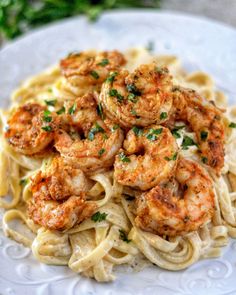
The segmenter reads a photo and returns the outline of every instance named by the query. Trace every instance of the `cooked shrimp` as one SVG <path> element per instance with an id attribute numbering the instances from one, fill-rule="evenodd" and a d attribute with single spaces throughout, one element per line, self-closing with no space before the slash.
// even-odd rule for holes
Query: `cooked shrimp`
<path id="1" fill-rule="evenodd" d="M 213 104 L 205 100 L 201 97 L 196 92 L 192 90 L 175 87 L 173 93 L 174 115 L 174 120 L 182 120 L 187 121 L 191 128 L 196 134 L 202 155 L 206 160 L 205 162 L 215 170 L 219 174 L 221 169 L 224 164 L 224 127 L 222 119 L 222 112 Z"/>
<path id="2" fill-rule="evenodd" d="M 68 229 L 74 226 L 74 225 L 91 216 L 96 208 L 96 204 L 86 202 L 85 197 L 85 192 L 89 190 L 90 186 L 90 183 L 81 170 L 73 168 L 64 162 L 62 158 L 56 156 L 45 170 L 46 171 L 39 171 L 32 180 L 31 189 L 33 197 L 28 207 L 28 213 L 31 219 L 33 219 L 35 223 L 39 224 L 49 229 L 58 230 Z"/>
<path id="3" fill-rule="evenodd" d="M 212 219 L 214 208 L 214 195 L 212 182 L 207 173 L 206 170 L 197 163 L 180 157 L 175 173 L 175 178 L 179 185 L 175 190 L 167 187 L 171 184 L 158 185 L 148 192 L 143 193 L 137 201 L 137 216 L 135 220 L 136 224 L 145 231 L 149 231 L 158 234 L 171 236 L 182 235 L 188 232 L 197 230 L 200 227 Z"/>
<path id="4" fill-rule="evenodd" d="M 125 70 L 111 73 L 109 78 L 103 83 L 99 99 L 108 116 L 112 119 L 117 121 L 122 127 L 132 127 L 133 125 L 142 126 L 147 126 L 154 123 L 162 123 L 166 121 L 172 106 L 172 97 L 171 93 L 172 85 L 172 78 L 166 68 L 159 68 L 156 64 L 143 65 L 139 66 L 132 74 Z"/>
<path id="5" fill-rule="evenodd" d="M 128 133 L 125 141 L 124 142 L 124 151 L 121 150 L 119 155 L 116 156 L 114 167 L 114 177 L 120 184 L 144 190 L 150 189 L 158 184 L 162 181 L 169 178 L 172 174 L 176 165 L 177 154 L 178 150 L 177 144 L 169 129 L 166 128 L 159 125 L 153 125 L 144 129 L 140 129 L 137 127 L 133 127 Z"/>
<path id="6" fill-rule="evenodd" d="M 87 51 L 85 52 L 71 54 L 66 58 L 62 60 L 60 64 L 62 73 L 72 86 L 75 86 L 85 88 L 94 88 L 94 86 L 100 86 L 108 76 L 110 71 L 115 71 L 126 63 L 124 56 L 120 52 L 116 51 L 109 51 L 99 52 Z"/>
<path id="7" fill-rule="evenodd" d="M 19 107 L 11 117 L 8 122 L 8 128 L 5 133 L 5 137 L 13 148 L 15 150 L 20 153 L 27 155 L 33 155 L 42 152 L 53 140 L 54 136 L 54 132 L 59 124 L 56 114 L 47 112 L 45 107 L 35 103 L 31 104 L 30 103 Z"/>
<path id="8" fill-rule="evenodd" d="M 72 106 L 68 105 L 70 111 L 73 107 L 75 111 L 71 112 L 71 118 L 69 121 L 72 127 L 74 128 L 72 132 L 68 132 L 61 130 L 57 132 L 55 147 L 66 161 L 76 166 L 85 172 L 89 173 L 106 168 L 112 165 L 116 154 L 122 145 L 123 139 L 123 131 L 109 119 L 104 120 L 98 114 L 96 108 L 96 104 L 92 95 L 85 95 L 85 96 L 78 98 Z"/>

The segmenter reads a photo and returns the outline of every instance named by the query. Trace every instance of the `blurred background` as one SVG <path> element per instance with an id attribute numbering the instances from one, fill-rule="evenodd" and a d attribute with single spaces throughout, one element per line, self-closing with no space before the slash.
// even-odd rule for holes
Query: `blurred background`
<path id="1" fill-rule="evenodd" d="M 133 8 L 137 8 L 159 10 L 169 10 L 183 12 L 212 18 L 226 23 L 236 27 L 236 0 L 40 0 L 31 1 L 29 0 L 0 0 L 0 45 L 6 44 L 10 40 L 36 27 L 38 27 L 57 20 L 77 15 L 86 15 L 90 21 L 96 21 L 100 14 L 107 10 Z"/>

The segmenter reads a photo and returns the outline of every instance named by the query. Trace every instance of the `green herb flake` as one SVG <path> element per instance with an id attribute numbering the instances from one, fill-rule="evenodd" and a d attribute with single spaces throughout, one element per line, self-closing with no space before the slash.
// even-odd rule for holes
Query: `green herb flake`
<path id="1" fill-rule="evenodd" d="M 166 119 L 168 115 L 167 116 L 167 112 L 162 112 L 160 115 L 160 120 L 162 120 Z"/>
<path id="2" fill-rule="evenodd" d="M 109 64 L 109 60 L 105 58 L 103 59 L 101 59 L 103 60 L 96 65 L 98 65 L 104 67 Z"/>
<path id="3" fill-rule="evenodd" d="M 147 139 L 151 141 L 153 141 L 157 140 L 158 136 L 156 135 L 160 135 L 162 133 L 163 129 L 164 128 L 155 129 L 151 128 L 146 136 Z"/>
<path id="4" fill-rule="evenodd" d="M 109 95 L 113 97 L 116 97 L 118 93 L 116 89 L 110 89 L 109 91 Z"/>
<path id="5" fill-rule="evenodd" d="M 105 153 L 105 149 L 103 148 L 99 150 L 98 154 L 100 157 Z"/>
<path id="6" fill-rule="evenodd" d="M 52 131 L 52 127 L 50 126 L 44 126 L 40 128 L 47 132 L 51 132 Z"/>
<path id="7" fill-rule="evenodd" d="M 128 84 L 126 85 L 127 91 L 135 95 L 136 96 L 140 96 L 141 94 L 141 93 L 137 88 L 135 84 Z"/>
<path id="8" fill-rule="evenodd" d="M 130 111 L 132 115 L 137 116 L 137 114 L 136 110 L 133 109 Z"/>
<path id="9" fill-rule="evenodd" d="M 91 141 L 93 141 L 95 136 L 95 134 L 100 133 L 98 132 L 104 133 L 105 131 L 96 121 L 95 127 L 94 127 L 89 131 L 88 135 L 88 139 Z"/>
<path id="10" fill-rule="evenodd" d="M 113 127 L 111 129 L 112 133 L 113 132 L 121 127 L 117 124 L 113 125 Z"/>
<path id="11" fill-rule="evenodd" d="M 21 186 L 24 186 L 28 183 L 29 179 L 27 178 L 22 178 L 19 183 Z"/>
<path id="12" fill-rule="evenodd" d="M 177 152 L 175 153 L 170 157 L 165 157 L 165 160 L 169 161 L 173 160 L 174 162 L 177 158 L 178 153 Z"/>
<path id="13" fill-rule="evenodd" d="M 204 131 L 201 131 L 200 136 L 201 136 L 201 140 L 203 141 L 207 141 L 206 140 L 208 136 L 208 132 Z"/>
<path id="14" fill-rule="evenodd" d="M 49 106 L 55 106 L 57 102 L 57 100 L 55 99 L 53 100 L 45 100 L 45 103 Z"/>
<path id="15" fill-rule="evenodd" d="M 75 103 L 69 108 L 68 112 L 71 116 L 72 115 L 75 113 L 76 108 L 76 104 Z"/>
<path id="16" fill-rule="evenodd" d="M 119 155 L 119 157 L 122 162 L 125 162 L 128 163 L 132 161 L 130 160 L 129 157 L 126 156 L 124 152 L 121 152 Z"/>
<path id="17" fill-rule="evenodd" d="M 101 103 L 98 103 L 97 108 L 97 112 L 99 116 L 100 116 L 103 121 L 105 117 L 103 112 L 103 108 Z"/>
<path id="18" fill-rule="evenodd" d="M 127 235 L 124 231 L 120 229 L 119 231 L 120 233 L 120 239 L 127 243 L 130 243 L 131 241 L 132 240 L 128 239 Z"/>
<path id="19" fill-rule="evenodd" d="M 134 132 L 136 136 L 141 136 L 143 134 L 143 130 L 140 128 L 136 126 L 132 127 L 132 129 L 133 133 Z"/>
<path id="20" fill-rule="evenodd" d="M 187 136 L 185 136 L 183 140 L 182 145 L 181 145 L 183 150 L 187 150 L 189 146 L 198 146 L 191 137 Z"/>
<path id="21" fill-rule="evenodd" d="M 99 74 L 95 71 L 94 70 L 90 72 L 90 74 L 93 78 L 97 80 L 98 78 L 99 80 Z"/>
<path id="22" fill-rule="evenodd" d="M 130 102 L 135 103 L 139 100 L 138 99 L 134 93 L 129 93 L 128 97 L 127 97 Z"/>
<path id="23" fill-rule="evenodd" d="M 201 159 L 204 164 L 207 164 L 208 160 L 208 158 L 206 157 L 202 157 Z"/>
<path id="24" fill-rule="evenodd" d="M 65 113 L 65 107 L 64 106 L 56 112 L 59 116 L 60 115 L 64 113 Z"/>
<path id="25" fill-rule="evenodd" d="M 50 116 L 51 112 L 49 110 L 45 110 L 44 112 L 43 119 L 44 122 L 51 122 L 52 121 L 52 117 Z"/>
<path id="26" fill-rule="evenodd" d="M 113 74 L 112 72 L 106 80 L 106 82 L 113 83 L 115 79 L 115 78 L 118 74 L 118 72 L 113 72 Z"/>
<path id="27" fill-rule="evenodd" d="M 105 213 L 100 213 L 99 211 L 97 212 L 91 216 L 91 220 L 95 222 L 100 222 L 106 220 L 106 218 L 108 214 L 104 212 Z"/>
<path id="28" fill-rule="evenodd" d="M 236 123 L 235 122 L 231 122 L 229 125 L 229 128 L 236 128 Z"/>
<path id="29" fill-rule="evenodd" d="M 124 98 L 121 94 L 120 95 L 116 89 L 112 89 L 109 91 L 109 95 L 113 97 L 117 97 L 116 98 L 118 102 L 122 102 Z"/>

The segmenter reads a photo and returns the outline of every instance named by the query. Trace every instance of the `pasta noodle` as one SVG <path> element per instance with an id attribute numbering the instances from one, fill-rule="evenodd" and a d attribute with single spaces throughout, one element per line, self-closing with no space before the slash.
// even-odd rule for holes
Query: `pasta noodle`
<path id="1" fill-rule="evenodd" d="M 32 249 L 33 254 L 37 260 L 46 264 L 67 265 L 74 271 L 95 279 L 100 282 L 111 281 L 115 279 L 114 268 L 120 265 L 127 265 L 138 270 L 150 262 L 162 268 L 170 270 L 178 270 L 186 268 L 202 258 L 221 256 L 221 248 L 229 243 L 229 237 L 236 238 L 236 159 L 235 155 L 236 141 L 236 129 L 228 128 L 229 122 L 236 120 L 236 108 L 227 106 L 227 99 L 223 93 L 215 89 L 213 79 L 207 74 L 200 72 L 188 74 L 182 69 L 180 60 L 174 56 L 153 56 L 143 48 L 129 50 L 126 54 L 128 62 L 126 66 L 130 71 L 141 64 L 156 61 L 159 66 L 167 66 L 177 82 L 186 87 L 194 89 L 209 100 L 214 101 L 220 108 L 226 108 L 225 119 L 226 133 L 225 158 L 225 165 L 221 177 L 216 177 L 210 170 L 208 171 L 213 180 L 215 193 L 215 211 L 213 220 L 202 227 L 197 231 L 173 238 L 158 235 L 144 231 L 137 227 L 134 221 L 134 212 L 135 208 L 133 199 L 136 195 L 137 191 L 123 187 L 114 180 L 113 171 L 96 173 L 89 178 L 94 182 L 88 193 L 89 202 L 95 202 L 98 211 L 107 217 L 103 220 L 96 222 L 90 218 L 71 228 L 60 232 L 47 229 L 34 224 L 26 214 L 26 205 L 32 198 L 30 187 L 30 178 L 40 170 L 44 169 L 50 159 L 36 158 L 23 155 L 14 151 L 4 138 L 3 134 L 7 124 L 7 119 L 17 107 L 27 102 L 36 102 L 43 104 L 45 100 L 49 100 L 56 97 L 59 109 L 63 105 L 64 99 L 73 100 L 81 93 L 77 88 L 71 86 L 61 74 L 58 65 L 26 81 L 13 93 L 11 109 L 7 111 L 1 111 L 1 139 L 0 162 L 0 206 L 6 209 L 3 219 L 3 230 L 6 235 Z M 34 235 L 30 238 L 11 226 L 12 221 L 19 222 L 20 219 Z M 196 155 L 197 146 L 192 146 L 187 150 L 182 150 L 181 155 L 199 161 Z M 196 135 L 183 129 L 178 130 L 179 136 L 177 142 L 181 143 L 185 134 L 195 140 Z"/>

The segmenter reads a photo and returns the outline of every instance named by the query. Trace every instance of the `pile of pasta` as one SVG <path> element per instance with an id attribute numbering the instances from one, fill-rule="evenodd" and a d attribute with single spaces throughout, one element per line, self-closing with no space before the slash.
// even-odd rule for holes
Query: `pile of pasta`
<path id="1" fill-rule="evenodd" d="M 51 231 L 35 224 L 28 217 L 26 211 L 27 204 L 32 197 L 30 189 L 30 178 L 43 169 L 50 159 L 37 159 L 16 153 L 7 143 L 3 135 L 9 115 L 19 106 L 27 102 L 37 102 L 41 104 L 46 100 L 55 97 L 59 103 L 63 104 L 64 99 L 74 100 L 79 94 L 77 89 L 72 87 L 61 74 L 58 65 L 26 81 L 13 93 L 9 111 L 1 110 L 0 195 L 0 206 L 6 210 L 2 220 L 4 232 L 9 237 L 31 249 L 36 259 L 45 264 L 60 265 L 67 265 L 74 271 L 102 282 L 115 280 L 114 268 L 120 265 L 126 265 L 135 270 L 139 270 L 151 263 L 168 270 L 178 270 L 186 268 L 202 258 L 220 256 L 222 247 L 228 244 L 230 237 L 236 238 L 236 133 L 234 128 L 228 128 L 229 122 L 236 120 L 236 107 L 230 107 L 224 94 L 216 89 L 212 77 L 202 72 L 187 73 L 182 69 L 180 60 L 174 56 L 154 56 L 143 48 L 129 50 L 125 55 L 128 62 L 126 66 L 129 70 L 135 69 L 138 65 L 154 61 L 160 66 L 167 66 L 174 79 L 174 83 L 194 89 L 207 99 L 214 101 L 217 106 L 225 110 L 224 117 L 226 129 L 225 164 L 220 177 L 216 177 L 209 169 L 209 173 L 213 179 L 215 195 L 215 210 L 213 219 L 210 223 L 206 224 L 197 231 L 173 238 L 163 237 L 139 229 L 134 222 L 134 200 L 136 192 L 131 190 L 127 191 L 113 179 L 113 171 L 95 174 L 91 178 L 95 183 L 89 192 L 96 204 L 100 213 L 106 215 L 105 219 L 98 215 L 88 219 L 68 230 L 62 231 Z M 181 150 L 182 155 L 195 159 L 196 147 L 192 146 L 187 150 Z M 180 137 L 177 141 L 181 141 L 187 132 L 184 128 L 179 131 Z M 194 137 L 195 135 L 188 132 L 189 136 Z M 21 224 L 21 228 L 15 224 Z"/>

